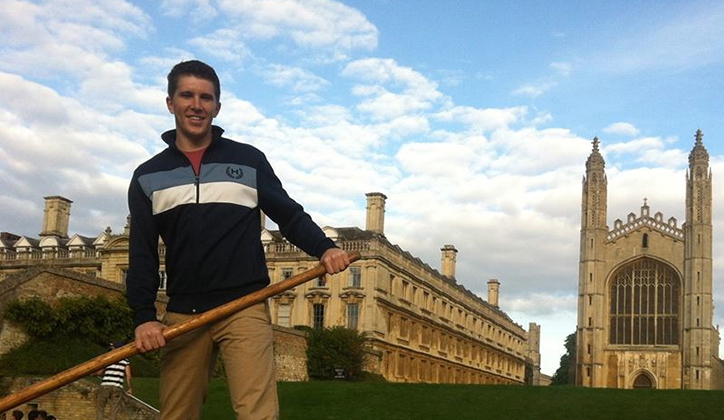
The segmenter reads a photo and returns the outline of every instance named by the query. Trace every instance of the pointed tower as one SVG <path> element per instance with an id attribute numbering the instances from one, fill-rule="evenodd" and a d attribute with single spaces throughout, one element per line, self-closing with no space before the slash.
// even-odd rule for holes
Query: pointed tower
<path id="1" fill-rule="evenodd" d="M 683 314 L 682 312 L 683 387 L 691 389 L 712 389 L 712 355 L 718 352 L 713 343 L 715 331 L 712 324 L 713 305 L 712 296 L 712 176 L 709 167 L 709 155 L 702 141 L 702 132 L 698 129 L 695 139 L 695 144 L 689 156 L 689 165 L 686 181 L 686 222 L 684 226 L 685 244 Z"/>
<path id="2" fill-rule="evenodd" d="M 605 262 L 603 245 L 609 230 L 606 224 L 607 212 L 607 181 L 604 168 L 606 163 L 599 151 L 599 140 L 596 136 L 593 140 L 593 149 L 586 163 L 586 174 L 583 180 L 581 226 L 577 339 L 576 368 L 576 385 L 595 387 L 604 386 L 604 379 L 602 375 L 605 319 L 603 315 L 605 306 Z"/>

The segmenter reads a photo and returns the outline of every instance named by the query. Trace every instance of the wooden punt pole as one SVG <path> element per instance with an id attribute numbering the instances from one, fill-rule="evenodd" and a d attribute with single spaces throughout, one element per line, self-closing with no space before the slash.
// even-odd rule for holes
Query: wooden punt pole
<path id="1" fill-rule="evenodd" d="M 278 283 L 272 284 L 265 288 L 193 317 L 184 322 L 163 329 L 163 336 L 167 341 L 202 326 L 226 317 L 243 309 L 264 301 L 269 298 L 327 273 L 323 265 L 319 264 L 315 267 Z M 0 414 L 10 409 L 91 374 L 109 365 L 139 353 L 133 342 L 132 342 L 97 357 L 34 384 L 18 392 L 0 399 Z M 351 263 L 361 258 L 359 251 L 347 252 Z"/>

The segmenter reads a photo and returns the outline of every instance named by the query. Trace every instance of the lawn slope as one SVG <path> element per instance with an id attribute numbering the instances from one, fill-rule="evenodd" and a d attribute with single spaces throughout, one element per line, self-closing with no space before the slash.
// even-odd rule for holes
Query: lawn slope
<path id="1" fill-rule="evenodd" d="M 622 390 L 567 387 L 546 387 L 416 384 L 402 384 L 367 382 L 358 383 L 314 381 L 305 383 L 279 383 L 279 394 L 282 420 L 556 420 L 710 420 L 724 418 L 724 391 L 658 390 Z M 225 381 L 214 378 L 203 416 L 203 420 L 214 420 L 233 417 Z M 133 384 L 137 396 L 158 407 L 157 379 L 140 378 Z"/>

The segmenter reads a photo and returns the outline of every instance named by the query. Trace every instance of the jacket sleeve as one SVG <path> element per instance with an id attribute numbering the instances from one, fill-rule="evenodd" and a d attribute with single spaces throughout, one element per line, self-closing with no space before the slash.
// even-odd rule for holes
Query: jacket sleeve
<path id="1" fill-rule="evenodd" d="M 128 203 L 131 216 L 129 246 L 129 266 L 126 278 L 127 300 L 134 314 L 134 322 L 136 326 L 149 321 L 157 321 L 155 302 L 160 282 L 159 276 L 158 231 L 153 219 L 152 204 L 150 198 L 146 196 L 139 183 L 137 174 L 134 174 L 128 193 Z"/>
<path id="2" fill-rule="evenodd" d="M 328 249 L 337 247 L 333 241 L 325 236 L 320 228 L 304 210 L 302 206 L 292 199 L 287 193 L 262 152 L 260 161 L 257 167 L 257 189 L 260 208 L 278 225 L 283 236 L 307 253 L 319 259 Z"/>

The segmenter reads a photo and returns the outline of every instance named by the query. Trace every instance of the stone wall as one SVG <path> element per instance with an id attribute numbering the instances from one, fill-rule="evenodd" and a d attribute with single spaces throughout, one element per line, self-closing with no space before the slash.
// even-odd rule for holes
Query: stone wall
<path id="1" fill-rule="evenodd" d="M 10 413 L 16 409 L 23 411 L 26 415 L 32 409 L 44 410 L 62 420 L 87 420 L 96 418 L 96 395 L 99 385 L 89 380 L 81 379 L 49 393 L 34 399 L 17 407 L 12 408 L 7 411 L 7 418 L 10 419 Z M 157 410 L 132 397 L 124 397 L 123 404 L 119 412 L 118 420 L 159 420 L 159 415 Z M 3 383 L 3 390 L 7 390 L 9 394 L 19 391 L 41 380 L 40 378 L 12 378 Z"/>
<path id="2" fill-rule="evenodd" d="M 274 325 L 274 349 L 276 368 L 276 376 L 278 381 L 293 382 L 308 381 L 308 377 L 306 352 L 307 348 L 307 336 L 305 332 Z"/>

